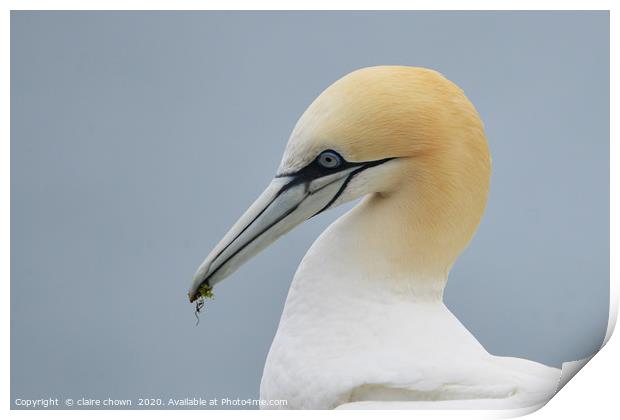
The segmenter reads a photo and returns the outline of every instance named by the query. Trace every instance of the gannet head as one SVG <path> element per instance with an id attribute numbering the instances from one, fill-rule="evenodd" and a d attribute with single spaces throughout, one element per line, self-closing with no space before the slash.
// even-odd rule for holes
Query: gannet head
<path id="1" fill-rule="evenodd" d="M 421 68 L 393 66 L 382 66 L 361 69 L 347 75 L 330 86 L 307 108 L 293 130 L 274 180 L 216 246 L 198 269 L 189 292 L 190 301 L 196 300 L 205 286 L 211 287 L 235 271 L 239 266 L 300 223 L 331 207 L 370 194 L 381 200 L 395 200 L 412 215 L 410 223 L 417 226 L 416 232 L 440 249 L 446 264 L 450 265 L 466 245 L 475 231 L 485 207 L 490 175 L 490 159 L 482 123 L 474 107 L 459 88 L 435 71 Z"/>

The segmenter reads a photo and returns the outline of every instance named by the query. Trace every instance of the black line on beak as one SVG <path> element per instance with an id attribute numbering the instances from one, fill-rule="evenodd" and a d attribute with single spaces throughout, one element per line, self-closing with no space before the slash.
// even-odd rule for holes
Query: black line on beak
<path id="1" fill-rule="evenodd" d="M 294 179 L 281 187 L 280 189 L 269 202 L 229 243 L 213 258 L 212 263 L 218 258 L 261 216 L 273 203 L 280 195 L 295 183 L 296 179 Z M 215 270 L 204 279 L 201 282 L 199 288 L 206 283 L 207 286 L 211 286 L 208 279 L 212 276 L 233 257 L 247 245 L 256 239 L 260 235 L 294 211 L 299 205 L 301 202 L 292 208 L 261 232 L 249 241 L 242 247 L 230 256 Z M 190 303 L 199 297 L 197 292 L 192 296 L 190 296 Z M 210 264 L 207 268 L 207 271 L 210 267 Z"/>
<path id="2" fill-rule="evenodd" d="M 211 274 L 201 281 L 199 288 L 206 283 L 210 287 L 209 280 L 222 267 L 233 258 L 247 246 L 253 242 L 263 234 L 269 230 L 296 210 L 299 206 L 304 201 L 311 195 L 322 190 L 338 180 L 337 179 L 305 195 L 297 204 L 292 207 L 270 224 L 259 232 L 220 264 Z M 295 178 L 282 187 L 265 207 L 244 227 L 242 231 L 233 238 L 226 247 L 219 252 L 213 260 L 214 261 L 231 245 L 239 238 L 241 234 L 247 230 L 273 203 L 281 194 L 292 186 L 305 182 L 305 188 L 307 193 L 308 187 L 312 179 L 299 181 L 299 178 Z M 197 299 L 199 296 L 198 290 L 194 295 L 190 296 L 190 303 Z"/>
<path id="3" fill-rule="evenodd" d="M 293 186 L 298 184 L 305 183 L 306 191 L 313 180 L 345 170 L 354 166 L 362 165 L 350 173 L 335 195 L 322 209 L 310 217 L 311 218 L 328 209 L 342 194 L 351 180 L 358 174 L 366 169 L 382 164 L 395 158 L 386 158 L 380 160 L 363 163 L 351 163 L 344 161 L 345 164 L 340 166 L 337 170 L 331 170 L 327 173 L 324 171 L 317 171 L 315 161 L 311 164 L 294 173 L 288 174 L 279 174 L 275 177 L 282 177 L 289 176 L 294 178 L 291 181 L 281 187 L 280 189 L 269 202 L 213 259 L 212 263 L 218 258 L 266 211 L 281 194 Z M 295 211 L 299 206 L 308 196 L 321 190 L 339 180 L 339 178 L 323 186 L 310 194 L 307 194 L 304 198 L 269 225 L 258 233 L 226 259 L 211 273 L 203 280 L 195 293 L 189 297 L 191 302 L 195 301 L 199 296 L 198 289 L 206 283 L 210 287 L 209 279 L 241 251 L 248 245 L 285 218 Z"/>

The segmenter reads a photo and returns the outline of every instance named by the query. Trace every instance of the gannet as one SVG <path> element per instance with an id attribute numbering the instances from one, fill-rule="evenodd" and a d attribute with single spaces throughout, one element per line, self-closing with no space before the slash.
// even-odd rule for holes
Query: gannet
<path id="1" fill-rule="evenodd" d="M 561 371 L 529 360 L 490 355 L 443 303 L 443 291 L 451 268 L 476 231 L 486 205 L 492 166 L 482 120 L 461 89 L 434 70 L 403 66 L 377 66 L 354 71 L 332 84 L 308 107 L 294 127 L 275 178 L 199 266 L 188 295 L 193 302 L 253 256 L 300 223 L 328 209 L 358 198 L 363 200 L 324 231 L 308 251 L 295 273 L 276 334 L 267 357 L 260 388 L 261 400 L 287 399 L 286 408 L 316 409 L 351 408 L 520 408 L 546 403 L 556 391 Z"/>

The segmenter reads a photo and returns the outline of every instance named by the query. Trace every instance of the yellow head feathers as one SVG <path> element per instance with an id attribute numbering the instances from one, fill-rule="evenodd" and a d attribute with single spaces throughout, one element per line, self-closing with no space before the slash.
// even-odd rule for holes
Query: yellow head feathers
<path id="1" fill-rule="evenodd" d="M 380 66 L 357 70 L 338 80 L 317 97 L 300 118 L 291 135 L 280 168 L 284 172 L 296 170 L 306 165 L 323 150 L 332 149 L 338 152 L 348 161 L 361 162 L 393 157 L 397 166 L 391 173 L 382 175 L 391 177 L 390 182 L 374 183 L 381 186 L 377 191 L 363 191 L 378 193 L 370 202 L 378 206 L 381 198 L 390 195 L 390 202 L 408 209 L 409 219 L 405 222 L 415 238 L 417 253 L 423 248 L 428 255 L 424 259 L 436 259 L 450 266 L 475 232 L 486 204 L 491 168 L 490 158 L 482 122 L 476 110 L 460 88 L 437 72 L 429 69 L 399 66 Z"/>
<path id="2" fill-rule="evenodd" d="M 194 300 L 278 238 L 299 224 L 324 210 L 361 196 L 369 197 L 348 214 L 348 221 L 357 221 L 348 233 L 362 236 L 364 244 L 364 259 L 382 254 L 389 267 L 403 273 L 417 272 L 427 278 L 442 278 L 474 233 L 484 210 L 489 185 L 490 161 L 482 124 L 476 110 L 458 87 L 436 72 L 422 68 L 383 66 L 358 70 L 337 81 L 323 92 L 307 109 L 293 130 L 277 176 L 207 257 L 196 272 L 189 294 L 190 300 Z"/>
<path id="3" fill-rule="evenodd" d="M 301 160 L 311 160 L 322 150 L 334 148 L 351 161 L 365 161 L 387 157 L 408 157 L 426 153 L 438 147 L 452 147 L 461 148 L 463 130 L 474 132 L 474 141 L 486 146 L 481 121 L 475 109 L 458 87 L 438 73 L 429 69 L 399 66 L 380 66 L 357 70 L 338 80 L 317 97 L 300 118 L 292 133 L 281 166 L 291 170 L 302 164 Z"/>

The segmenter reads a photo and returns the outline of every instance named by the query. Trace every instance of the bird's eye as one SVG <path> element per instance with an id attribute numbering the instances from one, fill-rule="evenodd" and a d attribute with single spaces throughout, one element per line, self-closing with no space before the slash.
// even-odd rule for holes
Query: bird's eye
<path id="1" fill-rule="evenodd" d="M 325 168 L 332 169 L 337 167 L 341 164 L 341 160 L 340 156 L 336 153 L 332 151 L 324 151 L 319 155 L 318 159 L 318 163 Z"/>

